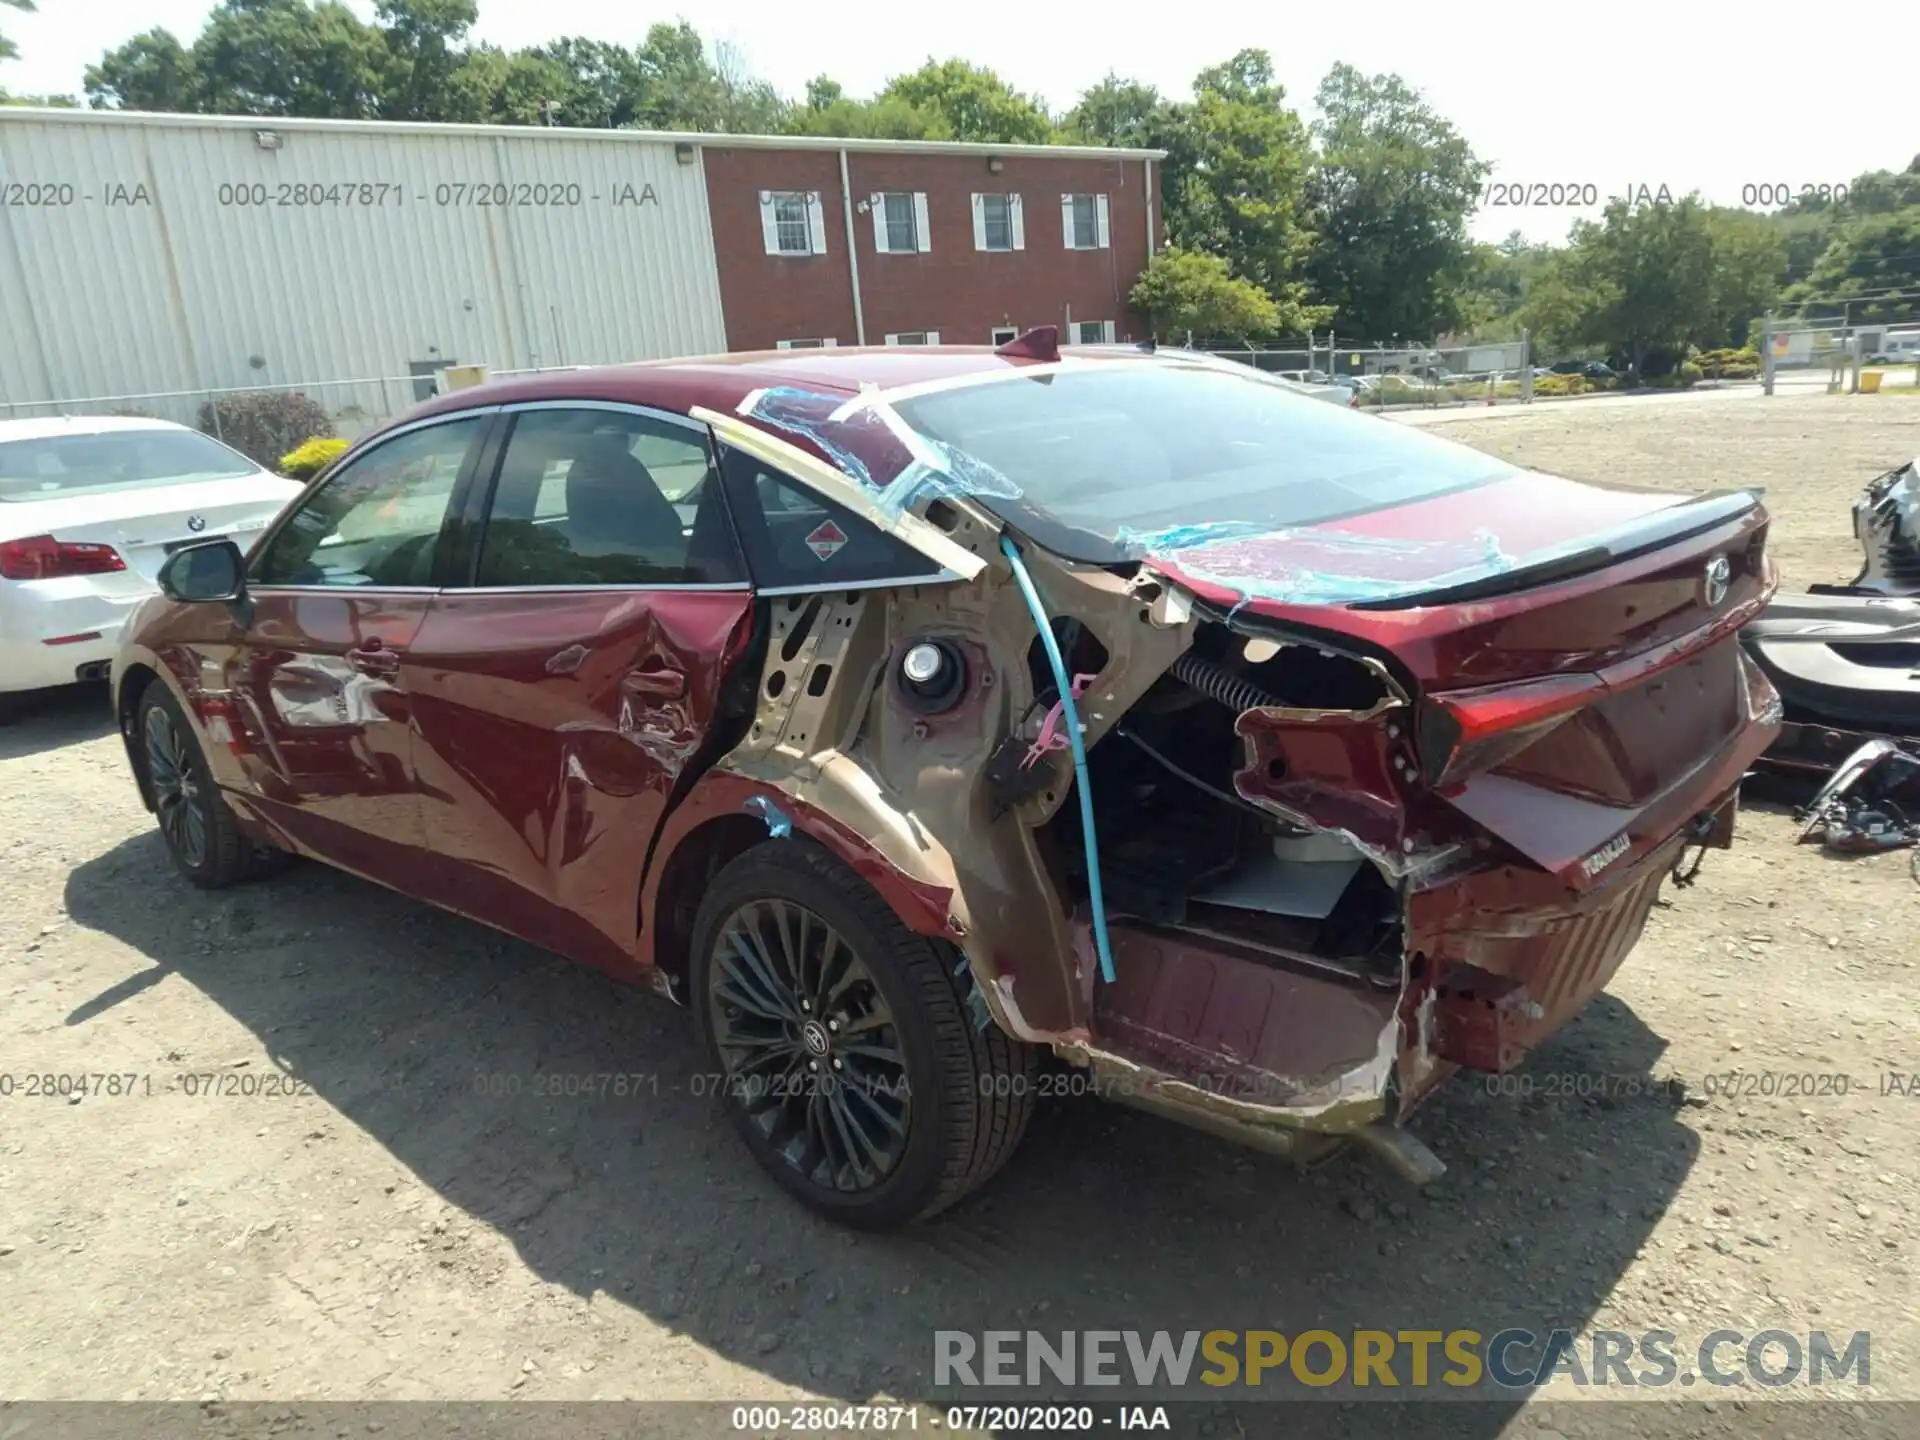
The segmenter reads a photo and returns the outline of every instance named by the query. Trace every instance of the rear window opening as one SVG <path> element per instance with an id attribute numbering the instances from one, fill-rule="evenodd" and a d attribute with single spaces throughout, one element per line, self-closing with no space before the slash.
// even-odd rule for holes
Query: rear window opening
<path id="1" fill-rule="evenodd" d="M 1113 362 L 937 391 L 901 400 L 894 409 L 919 434 L 981 464 L 1003 484 L 976 496 L 980 503 L 1058 555 L 1086 563 L 1119 564 L 1156 536 L 1193 530 L 1196 515 L 1214 537 L 1271 532 L 1374 511 L 1519 475 L 1520 469 L 1470 448 L 1406 426 L 1388 425 L 1273 383 L 1265 375 L 1183 365 Z"/>
<path id="2" fill-rule="evenodd" d="M 1365 710 L 1386 695 L 1380 679 L 1356 661 L 1307 647 L 1249 639 L 1209 624 L 1197 634 L 1195 647 L 1088 754 L 1108 922 L 1222 942 L 1258 961 L 1377 987 L 1401 983 L 1400 907 L 1393 887 L 1358 849 L 1338 836 L 1295 827 L 1237 795 L 1232 775 L 1246 764 L 1244 743 L 1233 728 L 1241 710 L 1255 704 Z M 1069 909 L 1080 910 L 1090 898 L 1077 805 L 1069 800 L 1042 829 Z"/>

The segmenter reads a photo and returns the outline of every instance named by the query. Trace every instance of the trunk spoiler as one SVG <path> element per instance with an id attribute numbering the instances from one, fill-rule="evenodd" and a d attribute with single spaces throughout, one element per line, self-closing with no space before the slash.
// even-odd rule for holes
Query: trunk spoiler
<path id="1" fill-rule="evenodd" d="M 1762 492 L 1756 489 L 1712 492 L 1652 513 L 1600 534 L 1573 551 L 1553 555 L 1491 575 L 1422 592 L 1350 603 L 1344 608 L 1361 611 L 1400 610 L 1486 599 L 1521 589 L 1567 579 L 1623 561 L 1716 528 L 1746 514 L 1760 504 Z"/>

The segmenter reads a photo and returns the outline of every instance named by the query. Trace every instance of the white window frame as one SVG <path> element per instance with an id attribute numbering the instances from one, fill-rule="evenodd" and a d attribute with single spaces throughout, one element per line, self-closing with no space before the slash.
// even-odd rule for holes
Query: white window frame
<path id="1" fill-rule="evenodd" d="M 990 329 L 989 343 L 995 347 L 1009 343 L 1018 338 L 1021 332 L 1018 326 L 997 326 Z"/>
<path id="2" fill-rule="evenodd" d="M 838 345 L 835 338 L 796 338 L 776 340 L 776 349 L 783 350 L 834 348 Z"/>
<path id="3" fill-rule="evenodd" d="M 875 251 L 881 254 L 906 253 L 928 253 L 931 249 L 927 194 L 923 192 L 875 192 L 869 198 L 869 207 L 873 222 Z M 914 246 L 899 251 L 891 245 L 886 210 L 886 202 L 889 196 L 911 196 L 913 212 Z"/>
<path id="4" fill-rule="evenodd" d="M 902 332 L 890 333 L 885 336 L 885 345 L 890 346 L 928 346 L 941 344 L 939 331 L 929 330 L 920 332 Z"/>
<path id="5" fill-rule="evenodd" d="M 987 242 L 986 205 L 989 193 L 975 192 L 972 197 L 973 228 L 976 251 L 999 253 L 1024 250 L 1025 242 L 1022 197 L 1018 193 L 1008 192 L 1004 194 L 1008 210 L 1009 245 L 1005 247 L 990 247 Z M 1003 192 L 991 192 L 997 199 Z"/>
<path id="6" fill-rule="evenodd" d="M 764 248 L 768 255 L 783 258 L 804 258 L 827 255 L 827 233 L 820 191 L 782 191 L 762 190 L 759 195 Z M 804 250 L 790 249 L 781 246 L 778 219 L 779 201 L 801 199 L 806 211 L 808 248 Z"/>
<path id="7" fill-rule="evenodd" d="M 1061 204 L 1064 248 L 1071 250 L 1102 250 L 1110 248 L 1109 199 L 1105 193 L 1078 192 L 1061 194 Z M 1094 203 L 1094 233 L 1091 244 L 1079 244 L 1076 219 L 1076 202 L 1081 199 L 1091 199 Z"/>
<path id="8" fill-rule="evenodd" d="M 1072 321 L 1072 331 L 1068 343 L 1081 345 L 1113 342 L 1115 338 L 1115 322 L 1111 320 L 1102 321 Z M 1097 327 L 1093 335 L 1089 336 L 1085 333 L 1088 327 Z"/>

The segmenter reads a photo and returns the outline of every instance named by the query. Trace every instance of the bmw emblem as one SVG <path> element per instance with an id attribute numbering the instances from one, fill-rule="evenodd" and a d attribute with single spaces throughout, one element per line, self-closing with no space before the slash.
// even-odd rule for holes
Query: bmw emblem
<path id="1" fill-rule="evenodd" d="M 1706 566 L 1702 586 L 1703 597 L 1707 608 L 1715 608 L 1724 600 L 1729 590 L 1731 578 L 1731 566 L 1726 556 L 1720 555 L 1714 557 Z"/>
<path id="2" fill-rule="evenodd" d="M 197 533 L 204 531 L 206 524 L 205 518 L 198 514 L 192 514 L 187 517 L 186 526 L 190 532 Z"/>

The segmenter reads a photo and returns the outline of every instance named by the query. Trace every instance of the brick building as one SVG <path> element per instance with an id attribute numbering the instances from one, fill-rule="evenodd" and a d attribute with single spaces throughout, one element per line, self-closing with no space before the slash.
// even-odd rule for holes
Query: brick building
<path id="1" fill-rule="evenodd" d="M 1159 235 L 1158 152 L 892 145 L 883 148 L 797 149 L 708 144 L 703 161 L 729 349 L 753 349 L 813 343 L 995 343 L 1033 325 L 1056 323 L 1072 340 L 1131 339 L 1137 327 L 1126 300 Z"/>
<path id="2" fill-rule="evenodd" d="M 990 343 L 1037 324 L 1060 324 L 1071 341 L 1139 336 L 1126 298 L 1161 236 L 1158 151 L 840 140 L 0 108 L 0 184 L 12 196 L 0 241 L 0 414 L 129 407 L 189 420 L 212 390 L 299 387 L 332 410 L 346 432 L 425 396 L 443 366 L 484 363 L 496 372 L 807 344 Z"/>

